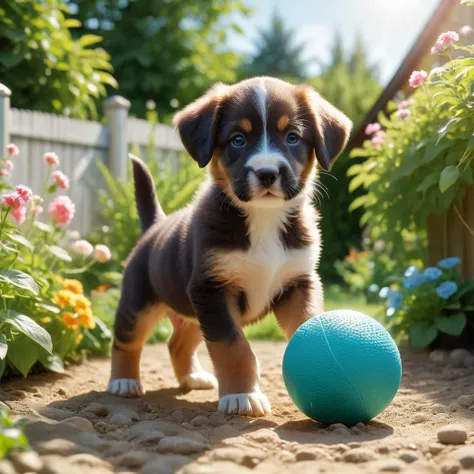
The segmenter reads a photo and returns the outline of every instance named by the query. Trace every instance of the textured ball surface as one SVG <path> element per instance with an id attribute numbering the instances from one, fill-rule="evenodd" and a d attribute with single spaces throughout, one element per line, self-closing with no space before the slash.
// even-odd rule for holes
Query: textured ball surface
<path id="1" fill-rule="evenodd" d="M 286 388 L 295 405 L 307 416 L 324 424 L 342 423 L 350 426 L 360 422 L 366 422 L 378 415 L 391 403 L 399 387 L 402 369 L 400 355 L 396 344 L 383 326 L 372 318 L 359 312 L 347 310 L 338 310 L 323 313 L 310 319 L 295 332 L 286 349 L 283 360 L 283 377 Z"/>

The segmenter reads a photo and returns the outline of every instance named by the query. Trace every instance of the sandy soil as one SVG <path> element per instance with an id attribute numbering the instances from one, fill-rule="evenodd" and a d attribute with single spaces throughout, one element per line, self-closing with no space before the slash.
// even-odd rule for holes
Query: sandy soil
<path id="1" fill-rule="evenodd" d="M 0 388 L 0 399 L 9 406 L 16 416 L 28 416 L 27 434 L 34 451 L 13 456 L 14 471 L 6 462 L 0 462 L 0 474 L 16 472 L 38 472 L 44 474 L 80 474 L 118 472 L 203 474 L 264 473 L 366 473 L 387 472 L 455 474 L 474 467 L 474 370 L 471 365 L 473 357 L 465 353 L 403 354 L 404 372 L 401 388 L 392 405 L 372 422 L 349 429 L 343 426 L 325 427 L 305 418 L 293 405 L 284 388 L 281 373 L 281 361 L 285 345 L 281 343 L 253 343 L 262 367 L 262 388 L 272 402 L 273 414 L 261 420 L 215 414 L 217 395 L 215 391 L 182 393 L 178 391 L 164 344 L 145 348 L 142 364 L 143 380 L 148 392 L 144 399 L 124 400 L 104 393 L 109 373 L 109 359 L 94 360 L 70 369 L 66 376 L 47 374 L 9 382 Z M 450 423 L 461 423 L 439 435 L 439 429 Z M 203 356 L 204 365 L 210 369 L 209 360 Z"/>

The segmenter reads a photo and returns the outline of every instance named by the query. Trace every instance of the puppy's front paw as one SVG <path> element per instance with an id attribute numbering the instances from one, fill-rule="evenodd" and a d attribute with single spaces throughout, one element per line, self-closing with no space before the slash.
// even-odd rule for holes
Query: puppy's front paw
<path id="1" fill-rule="evenodd" d="M 120 396 L 126 398 L 136 398 L 144 395 L 145 391 L 140 381 L 133 379 L 122 378 L 120 379 L 116 379 L 110 380 L 107 387 L 107 391 L 112 394 Z"/>
<path id="2" fill-rule="evenodd" d="M 213 389 L 217 387 L 217 381 L 213 374 L 203 371 L 194 373 L 185 376 L 180 379 L 180 387 L 185 390 L 202 390 Z"/>
<path id="3" fill-rule="evenodd" d="M 257 392 L 251 393 L 242 393 L 225 395 L 220 398 L 218 406 L 218 411 L 227 414 L 236 414 L 255 417 L 263 416 L 271 413 L 271 406 L 267 398 L 263 393 Z"/>

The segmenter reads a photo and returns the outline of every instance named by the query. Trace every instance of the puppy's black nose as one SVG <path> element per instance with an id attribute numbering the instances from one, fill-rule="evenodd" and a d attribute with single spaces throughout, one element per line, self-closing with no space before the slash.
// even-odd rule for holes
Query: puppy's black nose
<path id="1" fill-rule="evenodd" d="M 256 175 L 260 182 L 263 186 L 268 188 L 271 187 L 278 178 L 279 174 L 278 170 L 277 170 L 273 168 L 260 168 L 255 171 Z"/>

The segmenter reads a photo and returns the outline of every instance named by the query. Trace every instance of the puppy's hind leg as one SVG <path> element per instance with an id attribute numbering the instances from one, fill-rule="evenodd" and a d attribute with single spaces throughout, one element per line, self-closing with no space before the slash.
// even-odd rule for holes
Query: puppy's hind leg
<path id="1" fill-rule="evenodd" d="M 191 321 L 182 319 L 175 315 L 170 315 L 170 319 L 173 325 L 173 334 L 168 342 L 168 346 L 173 367 L 180 387 L 186 390 L 191 390 L 195 389 L 200 390 L 211 389 L 217 387 L 217 381 L 213 375 L 203 370 L 200 364 L 196 351 L 198 346 L 202 340 L 202 336 L 198 322 L 195 323 Z"/>

